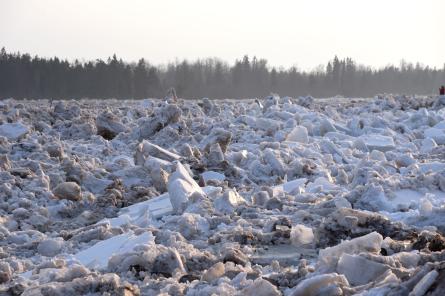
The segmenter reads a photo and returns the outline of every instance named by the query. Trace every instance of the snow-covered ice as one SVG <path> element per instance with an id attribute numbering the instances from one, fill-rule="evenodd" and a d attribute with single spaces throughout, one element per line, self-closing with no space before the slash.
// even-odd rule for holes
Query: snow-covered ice
<path id="1" fill-rule="evenodd" d="M 195 99 L 124 101 L 114 100 L 38 101 L 9 99 L 1 102 L 0 127 L 0 295 L 291 295 L 443 295 L 445 291 L 445 102 L 433 97 L 379 95 L 374 98 L 294 98 L 272 95 L 263 99 L 217 100 Z"/>

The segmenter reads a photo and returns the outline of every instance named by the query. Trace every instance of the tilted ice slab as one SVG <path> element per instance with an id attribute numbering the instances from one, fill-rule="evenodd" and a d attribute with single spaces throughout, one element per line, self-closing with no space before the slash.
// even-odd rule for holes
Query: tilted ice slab
<path id="1" fill-rule="evenodd" d="M 105 270 L 108 264 L 108 260 L 114 255 L 125 253 L 133 250 L 137 245 L 147 245 L 154 244 L 154 237 L 151 232 L 147 231 L 139 235 L 134 234 L 131 230 L 129 232 L 119 235 L 110 238 L 99 242 L 92 246 L 73 255 L 68 255 L 67 258 L 70 261 L 77 261 L 88 268 L 100 270 Z M 21 274 L 22 277 L 29 279 L 32 275 L 32 271 L 28 271 Z"/>
<path id="2" fill-rule="evenodd" d="M 306 190 L 309 192 L 315 191 L 319 188 L 324 192 L 333 190 L 337 190 L 342 188 L 332 183 L 327 179 L 324 177 L 318 177 L 318 178 L 314 180 L 315 181 L 310 183 L 306 186 Z"/>
<path id="3" fill-rule="evenodd" d="M 224 174 L 218 172 L 212 171 L 207 171 L 201 174 L 201 175 L 204 181 L 206 182 L 210 180 L 224 181 L 225 179 L 226 178 Z"/>
<path id="4" fill-rule="evenodd" d="M 149 200 L 131 205 L 131 206 L 123 208 L 119 211 L 118 217 L 102 220 L 97 224 L 104 223 L 110 223 L 110 227 L 119 227 L 125 225 L 129 225 L 133 224 L 142 227 L 149 225 L 151 220 L 155 220 L 167 215 L 173 214 L 173 209 L 168 192 L 159 196 Z M 221 191 L 221 187 L 207 186 L 202 188 L 201 188 L 206 195 L 211 195 L 217 192 Z"/>
<path id="5" fill-rule="evenodd" d="M 393 138 L 388 136 L 384 136 L 376 134 L 370 134 L 368 135 L 364 135 L 360 137 L 365 143 L 367 147 L 370 151 L 374 150 L 378 150 L 384 152 L 395 149 L 395 146 Z"/>
<path id="6" fill-rule="evenodd" d="M 106 222 L 110 223 L 110 227 L 119 227 L 125 225 L 130 225 L 132 224 L 140 226 L 146 226 L 153 219 L 158 219 L 163 216 L 172 214 L 173 209 L 167 192 L 155 198 L 142 202 L 134 204 L 128 207 L 122 208 L 119 212 L 118 217 L 107 219 L 102 220 L 97 223 L 102 223 Z"/>
<path id="7" fill-rule="evenodd" d="M 434 140 L 437 144 L 441 145 L 445 144 L 445 129 L 441 129 L 434 127 L 433 127 L 425 130 L 424 133 L 425 138 L 430 138 Z"/>
<path id="8" fill-rule="evenodd" d="M 358 254 L 362 252 L 366 252 L 377 253 L 380 251 L 381 245 L 383 241 L 383 237 L 377 232 L 373 232 L 366 235 L 349 240 L 344 241 L 336 246 L 326 248 L 319 251 L 319 257 L 318 264 L 324 269 L 329 270 L 334 268 L 335 270 L 338 261 L 341 257 L 342 254 Z"/>
<path id="9" fill-rule="evenodd" d="M 304 192 L 305 188 L 305 183 L 306 185 L 307 179 L 305 178 L 299 178 L 276 186 L 274 187 L 273 188 L 274 195 L 279 194 L 277 193 L 281 192 L 291 193 L 298 189 L 299 191 Z"/>
<path id="10" fill-rule="evenodd" d="M 147 140 L 143 140 L 139 145 L 136 153 L 136 157 L 150 156 L 157 157 L 157 158 L 169 161 L 180 160 L 181 156 L 177 154 L 167 150 L 159 146 L 149 142 Z M 142 156 L 139 155 L 139 153 L 142 153 Z"/>
<path id="11" fill-rule="evenodd" d="M 436 162 L 423 163 L 419 164 L 419 167 L 422 173 L 425 173 L 429 171 L 434 172 L 438 172 L 445 171 L 445 163 L 434 161 Z"/>
<path id="12" fill-rule="evenodd" d="M 303 143 L 308 143 L 309 141 L 307 128 L 303 126 L 297 126 L 287 135 L 286 140 L 287 141 L 291 141 Z"/>
<path id="13" fill-rule="evenodd" d="M 375 262 L 358 255 L 352 255 L 345 253 L 341 255 L 341 256 L 338 262 L 337 273 L 345 275 L 348 281 L 352 285 L 362 285 L 366 284 L 375 280 L 389 269 L 389 266 L 381 263 Z"/>
<path id="14" fill-rule="evenodd" d="M 169 176 L 168 185 L 168 191 L 171 204 L 175 213 L 179 213 L 183 211 L 186 203 L 187 203 L 191 195 L 196 193 L 201 194 L 205 194 L 183 165 L 179 161 L 175 172 Z"/>
<path id="15" fill-rule="evenodd" d="M 109 260 L 113 255 L 125 253 L 133 250 L 135 246 L 141 245 L 154 244 L 154 237 L 151 232 L 145 232 L 139 235 L 135 235 L 131 230 L 130 232 L 115 236 L 109 239 L 97 243 L 91 247 L 79 252 L 73 256 L 74 258 L 87 267 L 102 270 L 106 268 Z"/>
<path id="16" fill-rule="evenodd" d="M 308 191 L 308 192 L 317 191 L 318 187 L 323 192 L 327 191 L 336 190 L 340 189 L 340 187 L 330 182 L 325 177 L 319 177 L 313 182 L 308 183 L 308 179 L 302 178 L 296 179 L 273 187 L 274 196 L 280 192 L 291 193 L 302 193 Z"/>
<path id="17" fill-rule="evenodd" d="M 0 125 L 0 136 L 4 136 L 10 140 L 15 140 L 19 139 L 25 135 L 29 132 L 29 128 L 23 124 L 21 123 L 7 123 Z"/>
<path id="18" fill-rule="evenodd" d="M 434 126 L 425 130 L 424 133 L 425 138 L 430 138 L 434 140 L 437 144 L 441 145 L 445 144 L 445 121 L 441 121 L 443 122 L 440 122 Z"/>

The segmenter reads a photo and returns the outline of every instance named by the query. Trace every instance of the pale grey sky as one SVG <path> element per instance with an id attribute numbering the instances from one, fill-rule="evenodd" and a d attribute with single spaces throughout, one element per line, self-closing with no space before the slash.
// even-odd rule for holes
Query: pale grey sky
<path id="1" fill-rule="evenodd" d="M 85 59 L 106 58 L 114 53 L 128 61 L 136 61 L 142 56 L 156 65 L 184 58 L 191 60 L 207 57 L 218 57 L 231 63 L 245 54 L 265 58 L 269 61 L 269 65 L 286 67 L 297 65 L 303 69 L 310 69 L 320 64 L 324 64 L 336 54 L 342 57 L 348 56 L 363 64 L 379 67 L 389 63 L 398 64 L 402 58 L 414 62 L 419 61 L 427 65 L 442 67 L 445 62 L 445 0 L 277 0 L 273 1 L 251 0 L 226 0 L 222 1 L 202 0 L 129 0 L 123 1 L 105 0 L 0 0 L 0 47 L 5 46 L 8 51 L 20 51 L 47 57 L 56 56 L 71 59 L 78 58 Z"/>

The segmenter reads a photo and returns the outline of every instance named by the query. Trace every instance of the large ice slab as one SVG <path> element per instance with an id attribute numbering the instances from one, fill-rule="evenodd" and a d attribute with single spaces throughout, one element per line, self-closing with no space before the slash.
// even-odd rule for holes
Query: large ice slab
<path id="1" fill-rule="evenodd" d="M 437 127 L 433 127 L 425 130 L 424 133 L 425 138 L 430 138 L 434 140 L 437 144 L 441 145 L 445 144 L 445 129 L 435 128 Z"/>
<path id="2" fill-rule="evenodd" d="M 132 231 L 128 232 L 97 243 L 91 247 L 77 253 L 74 257 L 81 263 L 89 268 L 97 269 L 101 270 L 106 268 L 110 257 L 114 255 L 128 252 L 133 250 L 135 246 L 139 245 L 154 244 L 154 237 L 151 232 L 145 232 L 139 235 L 135 235 Z"/>
<path id="3" fill-rule="evenodd" d="M 422 173 L 425 173 L 429 171 L 436 172 L 440 172 L 445 171 L 445 164 L 444 162 L 432 161 L 434 162 L 423 163 L 419 164 L 419 167 Z"/>
<path id="4" fill-rule="evenodd" d="M 29 128 L 25 125 L 21 123 L 15 122 L 17 123 L 5 123 L 1 125 L 0 126 L 0 136 L 4 136 L 10 140 L 16 140 L 21 138 L 28 133 L 29 133 Z"/>
<path id="5" fill-rule="evenodd" d="M 305 183 L 306 185 L 307 179 L 305 178 L 300 178 L 298 179 L 292 180 L 276 186 L 274 187 L 273 188 L 274 195 L 279 194 L 277 193 L 282 192 L 291 193 L 297 191 L 304 192 L 305 188 Z"/>
<path id="6" fill-rule="evenodd" d="M 183 165 L 178 161 L 176 171 L 169 177 L 168 184 L 168 190 L 170 201 L 172 205 L 174 211 L 178 213 L 182 212 L 190 196 L 196 193 L 200 194 L 204 193 L 196 182 L 189 174 Z"/>
<path id="7" fill-rule="evenodd" d="M 119 226 L 114 223 L 126 222 L 133 224 L 141 225 L 148 219 L 158 219 L 165 215 L 172 214 L 173 209 L 167 192 L 155 198 L 129 206 L 130 207 L 123 208 L 119 211 L 119 215 L 116 220 L 116 218 L 110 219 L 112 226 Z"/>
<path id="8" fill-rule="evenodd" d="M 328 295 L 342 295 L 340 294 L 329 293 L 329 289 L 337 291 L 336 287 L 349 286 L 349 283 L 344 275 L 340 275 L 336 273 L 331 273 L 327 274 L 318 274 L 307 278 L 303 280 L 295 287 L 291 291 L 288 295 L 295 296 L 305 296 Z"/>
<path id="9" fill-rule="evenodd" d="M 324 193 L 325 191 L 338 190 L 340 187 L 334 184 L 324 177 L 318 177 L 318 178 L 314 180 L 314 182 L 309 183 L 306 187 L 307 191 L 311 192 L 312 191 L 317 190 L 319 187 Z"/>
<path id="10" fill-rule="evenodd" d="M 309 139 L 308 136 L 308 132 L 305 126 L 297 126 L 287 135 L 286 140 L 287 141 L 291 141 L 303 143 L 308 143 Z"/>
<path id="11" fill-rule="evenodd" d="M 224 181 L 226 177 L 225 176 L 225 175 L 218 172 L 212 171 L 206 171 L 201 174 L 201 176 L 205 182 L 209 181 L 210 180 Z"/>
<path id="12" fill-rule="evenodd" d="M 181 156 L 177 154 L 167 150 L 146 140 L 143 140 L 138 146 L 136 152 L 136 157 L 138 161 L 139 162 L 138 158 L 141 158 L 151 156 L 159 158 L 164 160 L 171 161 L 180 160 Z"/>
<path id="13" fill-rule="evenodd" d="M 376 253 L 380 252 L 381 247 L 383 240 L 383 236 L 376 232 L 373 232 L 366 235 L 359 237 L 353 239 L 348 241 L 344 241 L 336 246 L 326 248 L 319 251 L 319 259 L 318 264 L 324 269 L 328 270 L 332 270 L 332 268 L 336 268 L 337 263 L 340 258 L 342 254 L 358 254 L 362 252 L 371 252 Z"/>
<path id="14" fill-rule="evenodd" d="M 374 262 L 358 255 L 343 254 L 338 261 L 337 272 L 345 275 L 349 283 L 353 285 L 362 285 L 370 282 L 374 280 L 388 270 L 389 266 L 380 263 Z"/>
<path id="15" fill-rule="evenodd" d="M 377 134 L 371 134 L 369 135 L 364 135 L 360 137 L 364 142 L 369 150 L 378 150 L 384 152 L 395 149 L 395 146 L 393 138 L 388 136 L 385 136 Z"/>
<path id="16" fill-rule="evenodd" d="M 131 205 L 120 210 L 117 217 L 102 220 L 97 223 L 110 223 L 110 226 L 115 227 L 119 227 L 125 225 L 129 225 L 133 224 L 142 227 L 149 225 L 151 220 L 159 219 L 164 216 L 173 214 L 173 209 L 168 192 L 152 199 Z M 201 188 L 204 193 L 210 195 L 221 190 L 220 187 L 208 186 Z"/>

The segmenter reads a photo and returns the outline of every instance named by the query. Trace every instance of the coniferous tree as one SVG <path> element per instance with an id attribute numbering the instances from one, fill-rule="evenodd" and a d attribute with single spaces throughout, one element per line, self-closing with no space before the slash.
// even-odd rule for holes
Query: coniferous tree
<path id="1" fill-rule="evenodd" d="M 146 97 L 148 93 L 148 74 L 145 61 L 143 58 L 138 61 L 137 65 L 134 69 L 134 76 L 133 80 L 134 88 L 134 97 L 137 99 L 141 99 Z"/>
<path id="2" fill-rule="evenodd" d="M 390 65 L 380 69 L 374 69 L 358 64 L 350 58 L 340 59 L 336 56 L 324 66 L 320 66 L 312 71 L 299 71 L 295 66 L 287 69 L 268 67 L 266 59 L 251 58 L 246 55 L 232 66 L 217 59 L 198 60 L 194 62 L 181 61 L 158 67 L 150 65 L 143 58 L 135 64 L 126 63 L 114 55 L 105 61 L 100 59 L 93 61 L 81 62 L 77 60 L 71 63 L 56 57 L 50 58 L 32 57 L 28 54 L 8 53 L 4 47 L 0 51 L 0 98 L 14 97 L 19 98 L 128 98 L 163 97 L 168 89 L 172 87 L 176 89 L 178 96 L 188 98 L 197 98 L 201 97 L 220 98 L 229 97 L 234 98 L 266 96 L 273 92 L 289 96 L 311 95 L 321 97 L 340 95 L 351 97 L 373 96 L 378 93 L 422 94 L 435 94 L 440 85 L 445 84 L 445 65 L 439 69 L 424 66 L 419 63 L 413 64 L 402 60 L 398 66 Z"/>

